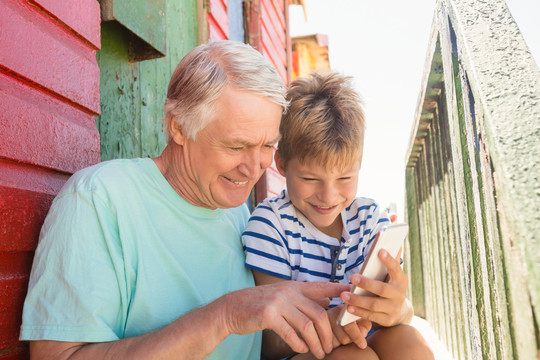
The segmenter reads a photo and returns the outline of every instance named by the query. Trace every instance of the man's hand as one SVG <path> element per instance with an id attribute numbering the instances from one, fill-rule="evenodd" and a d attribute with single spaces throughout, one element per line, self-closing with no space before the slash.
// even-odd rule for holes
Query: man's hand
<path id="1" fill-rule="evenodd" d="M 341 298 L 344 302 L 349 305 L 347 309 L 350 313 L 376 323 L 382 326 L 388 327 L 403 323 L 409 323 L 412 317 L 412 308 L 410 304 L 406 299 L 406 292 L 408 280 L 397 259 L 392 258 L 386 250 L 381 250 L 378 255 L 381 260 L 388 270 L 388 282 L 378 281 L 366 278 L 358 274 L 352 275 L 351 280 L 352 284 L 362 288 L 378 296 L 379 297 L 367 296 L 361 296 L 348 292 L 342 293 Z"/>
<path id="2" fill-rule="evenodd" d="M 343 345 L 354 343 L 359 348 L 364 350 L 367 346 L 366 337 L 372 326 L 371 321 L 364 319 L 360 319 L 355 322 L 352 322 L 344 326 L 340 326 L 337 321 L 341 312 L 345 305 L 341 305 L 328 310 L 328 314 L 334 335 L 334 348 Z"/>
<path id="3" fill-rule="evenodd" d="M 325 301 L 331 297 L 337 297 L 344 291 L 350 290 L 350 285 L 325 282 L 306 282 L 283 281 L 272 284 L 257 286 L 228 294 L 217 300 L 215 304 L 224 302 L 222 314 L 223 323 L 231 333 L 245 334 L 264 329 L 271 329 L 277 334 L 297 353 L 305 353 L 309 351 L 317 357 L 321 359 L 333 350 L 332 331 L 326 311 L 318 302 Z"/>

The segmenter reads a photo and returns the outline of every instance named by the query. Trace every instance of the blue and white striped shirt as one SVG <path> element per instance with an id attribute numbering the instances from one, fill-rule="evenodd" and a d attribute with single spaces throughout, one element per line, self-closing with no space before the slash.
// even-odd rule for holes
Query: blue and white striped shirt
<path id="1" fill-rule="evenodd" d="M 343 232 L 340 240 L 325 234 L 312 225 L 292 204 L 285 189 L 280 196 L 262 201 L 255 209 L 242 236 L 246 258 L 246 266 L 251 269 L 288 280 L 305 281 L 331 281 L 349 284 L 351 275 L 359 272 L 376 234 L 381 227 L 390 224 L 387 214 L 370 198 L 356 198 L 351 205 L 342 211 Z M 332 300 L 331 306 L 340 305 L 341 301 L 337 298 Z"/>

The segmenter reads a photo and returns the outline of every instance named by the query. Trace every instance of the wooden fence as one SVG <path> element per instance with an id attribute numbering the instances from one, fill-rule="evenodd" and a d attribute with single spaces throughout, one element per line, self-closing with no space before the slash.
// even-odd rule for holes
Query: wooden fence
<path id="1" fill-rule="evenodd" d="M 405 252 L 409 259 L 410 297 L 413 301 L 417 314 L 425 316 L 457 359 L 539 359 L 540 293 L 540 72 L 503 0 L 439 0 L 436 8 L 414 127 L 407 157 L 406 188 L 407 217 L 411 228 Z"/>

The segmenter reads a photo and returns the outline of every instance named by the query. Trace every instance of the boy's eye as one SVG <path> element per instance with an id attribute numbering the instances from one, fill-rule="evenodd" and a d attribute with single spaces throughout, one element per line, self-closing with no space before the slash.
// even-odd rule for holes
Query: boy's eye
<path id="1" fill-rule="evenodd" d="M 312 178 L 303 177 L 302 179 L 305 181 L 315 181 L 318 179 Z"/>
<path id="2" fill-rule="evenodd" d="M 343 178 L 339 178 L 339 180 L 346 180 L 344 181 L 349 180 L 352 178 L 350 177 L 341 177 Z"/>

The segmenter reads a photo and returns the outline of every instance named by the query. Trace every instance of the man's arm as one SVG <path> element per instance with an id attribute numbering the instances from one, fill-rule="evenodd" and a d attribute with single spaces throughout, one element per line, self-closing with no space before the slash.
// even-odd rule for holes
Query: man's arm
<path id="1" fill-rule="evenodd" d="M 230 334 L 246 334 L 265 329 L 271 329 L 281 337 L 295 352 L 302 353 L 310 351 L 319 358 L 332 351 L 332 333 L 325 310 L 316 302 L 321 299 L 338 296 L 350 287 L 345 285 L 322 282 L 316 283 L 300 283 L 287 281 L 274 284 L 254 287 L 233 292 L 225 295 L 204 307 L 197 309 L 181 317 L 162 329 L 143 335 L 111 342 L 99 343 L 82 343 L 51 341 L 33 341 L 30 346 L 32 359 L 57 359 L 62 360 L 103 359 L 174 359 L 180 354 L 186 359 L 204 359 Z"/>
<path id="2" fill-rule="evenodd" d="M 219 304 L 212 303 L 207 306 L 193 311 L 178 319 L 169 325 L 159 330 L 139 336 L 110 342 L 96 343 L 82 343 L 42 340 L 44 341 L 31 341 L 30 346 L 31 359 L 53 360 L 100 359 L 106 360 L 111 359 L 174 359 L 180 354 L 185 354 L 185 359 L 202 359 L 209 355 L 215 348 L 228 334 L 220 315 Z"/>
<path id="3" fill-rule="evenodd" d="M 262 348 L 262 354 L 269 359 L 281 359 L 294 353 L 290 346 L 289 346 L 272 330 L 267 329 L 263 331 Z M 258 271 L 253 271 L 256 286 L 278 283 L 287 280 Z M 324 307 L 328 306 L 328 303 L 320 305 Z"/>

